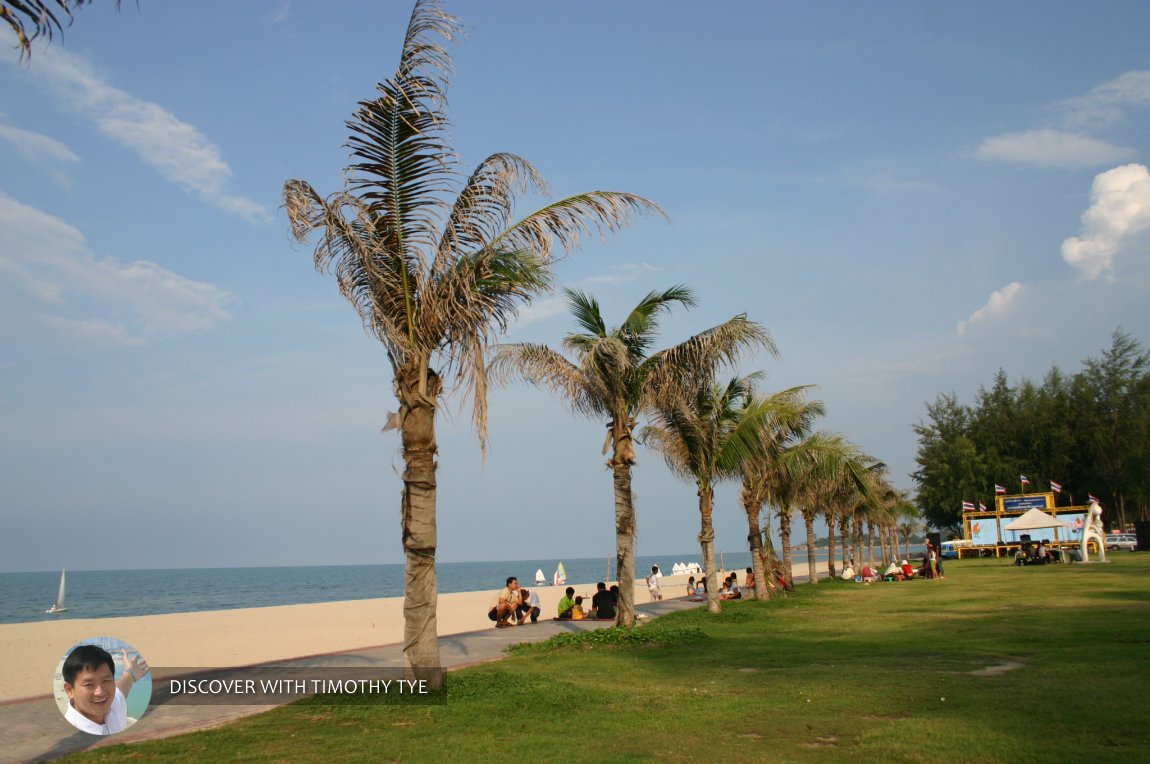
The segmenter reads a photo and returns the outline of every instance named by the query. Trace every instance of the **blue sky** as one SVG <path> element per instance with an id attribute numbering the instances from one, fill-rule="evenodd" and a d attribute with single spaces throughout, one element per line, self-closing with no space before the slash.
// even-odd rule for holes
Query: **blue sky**
<path id="1" fill-rule="evenodd" d="M 661 203 L 671 220 L 646 219 L 606 241 L 594 240 L 557 266 L 559 283 L 593 292 L 616 323 L 646 291 L 685 282 L 700 304 L 665 321 L 665 345 L 743 312 L 770 328 L 782 357 L 748 359 L 741 371 L 764 369 L 771 387 L 814 383 L 829 412 L 824 422 L 890 465 L 896 485 L 913 488 L 914 423 L 940 391 L 968 399 L 1002 367 L 1012 379 L 1040 377 L 1053 363 L 1069 371 L 1104 348 L 1118 324 L 1150 343 L 1150 50 L 1145 43 L 1150 5 L 1131 3 L 446 2 L 469 30 L 451 49 L 457 66 L 450 95 L 453 140 L 466 168 L 495 151 L 514 151 L 536 164 L 558 197 L 596 188 L 636 192 Z M 379 431 L 394 405 L 386 359 L 328 276 L 313 271 L 310 248 L 293 244 L 279 203 L 283 181 L 299 177 L 325 193 L 340 189 L 348 115 L 395 66 L 409 4 L 314 1 L 167 3 L 86 6 L 52 46 L 37 45 L 29 66 L 6 48 L 0 65 L 0 570 L 400 562 L 398 440 Z M 492 393 L 490 447 L 485 465 L 458 399 L 450 398 L 440 429 L 440 559 L 452 561 L 600 556 L 613 552 L 612 484 L 600 452 L 604 425 L 575 419 L 544 392 L 516 388 Z M 641 450 L 635 477 L 641 554 L 688 553 L 697 548 L 696 492 L 669 474 L 658 456 Z M 569 328 L 562 299 L 550 295 L 524 310 L 508 340 L 556 343 Z M 719 549 L 743 549 L 747 530 L 733 486 L 719 490 L 716 526 Z"/>

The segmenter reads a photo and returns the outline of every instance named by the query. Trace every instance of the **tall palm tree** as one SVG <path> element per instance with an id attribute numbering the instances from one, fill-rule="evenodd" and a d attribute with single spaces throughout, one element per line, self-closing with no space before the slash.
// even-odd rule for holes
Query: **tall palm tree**
<path id="1" fill-rule="evenodd" d="M 362 102 L 348 124 L 353 162 L 346 170 L 346 189 L 323 198 L 304 180 L 286 181 L 283 200 L 295 238 L 302 242 L 319 232 L 314 255 L 317 270 L 335 270 L 340 290 L 358 312 L 366 329 L 383 344 L 393 371 L 393 389 L 400 407 L 388 424 L 399 431 L 403 452 L 402 541 L 406 558 L 404 662 L 413 674 L 441 682 L 436 615 L 436 414 L 442 392 L 452 381 L 470 395 L 475 428 L 484 452 L 487 420 L 485 351 L 520 307 L 551 284 L 555 246 L 569 252 L 586 232 L 616 230 L 637 213 L 659 209 L 650 201 L 630 194 L 596 191 L 560 200 L 512 223 L 516 197 L 533 189 L 546 190 L 534 166 L 514 154 L 498 153 L 486 158 L 462 183 L 446 135 L 446 77 L 452 61 L 438 40 L 451 40 L 459 31 L 459 21 L 441 10 L 437 0 L 419 0 L 413 10 L 396 73 L 377 87 L 378 97 Z"/>
<path id="2" fill-rule="evenodd" d="M 713 519 L 715 482 L 736 476 L 741 463 L 761 448 L 759 432 L 770 411 L 764 401 L 753 399 L 752 386 L 759 375 L 753 374 L 746 377 L 734 378 L 724 386 L 712 383 L 701 386 L 692 397 L 660 408 L 651 418 L 653 423 L 642 430 L 641 438 L 662 453 L 669 467 L 678 475 L 694 482 L 698 492 L 701 528 L 699 538 L 707 582 L 709 611 L 720 613 L 719 590 L 715 565 Z"/>
<path id="3" fill-rule="evenodd" d="M 805 450 L 806 471 L 797 476 L 800 511 L 803 517 L 808 544 L 807 549 L 808 577 L 812 583 L 818 583 L 814 541 L 814 521 L 820 513 L 836 514 L 831 508 L 841 504 L 847 496 L 868 495 L 870 491 L 870 476 L 868 472 L 868 458 L 860 448 L 837 433 L 819 432 L 811 436 L 801 444 Z M 829 557 L 833 558 L 833 526 L 828 518 L 830 541 Z"/>
<path id="4" fill-rule="evenodd" d="M 770 410 L 758 434 L 759 450 L 739 465 L 742 487 L 740 497 L 748 524 L 748 538 L 753 566 L 756 597 L 763 599 L 775 588 L 773 576 L 768 576 L 768 565 L 764 558 L 763 532 L 760 528 L 760 516 L 763 505 L 772 501 L 780 488 L 789 484 L 789 479 L 802 457 L 802 437 L 808 430 L 814 419 L 825 412 L 821 402 L 804 400 L 805 387 L 796 387 L 776 393 L 764 399 Z"/>
<path id="5" fill-rule="evenodd" d="M 569 306 L 581 331 L 569 334 L 563 340 L 564 349 L 575 356 L 574 362 L 543 344 L 511 344 L 498 346 L 490 365 L 491 378 L 503 383 L 516 379 L 551 388 L 578 414 L 607 420 L 608 436 L 603 449 L 611 453 L 607 466 L 613 471 L 617 566 L 620 594 L 616 623 L 627 626 L 634 625 L 634 542 L 636 523 L 632 492 L 632 469 L 636 461 L 632 435 L 639 415 L 712 377 L 718 365 L 734 360 L 741 350 L 753 348 L 765 342 L 761 328 L 740 315 L 668 349 L 652 353 L 660 315 L 675 303 L 694 306 L 691 290 L 680 285 L 661 292 L 653 291 L 644 297 L 619 327 L 608 328 L 596 299 L 577 290 L 566 290 Z"/>

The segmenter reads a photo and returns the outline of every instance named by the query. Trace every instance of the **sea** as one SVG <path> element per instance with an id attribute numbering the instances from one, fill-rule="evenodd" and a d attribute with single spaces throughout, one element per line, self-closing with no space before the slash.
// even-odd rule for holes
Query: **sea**
<path id="1" fill-rule="evenodd" d="M 373 565 L 221 568 L 103 571 L 67 570 L 66 612 L 46 614 L 56 596 L 60 572 L 0 573 L 0 624 L 81 618 L 102 618 L 261 607 L 403 596 L 405 567 L 401 564 Z M 554 559 L 493 562 L 438 562 L 439 593 L 446 593 L 500 589 L 508 576 L 517 576 L 524 587 L 533 587 L 536 571 L 541 569 L 550 582 L 560 561 Z M 586 584 L 615 579 L 614 558 L 562 559 L 569 583 Z M 636 579 L 643 580 L 655 564 L 669 576 L 675 563 L 702 563 L 698 552 L 673 555 L 636 556 Z M 728 570 L 742 570 L 750 565 L 750 552 L 724 553 L 722 559 Z M 805 559 L 805 552 L 798 552 L 795 560 Z"/>

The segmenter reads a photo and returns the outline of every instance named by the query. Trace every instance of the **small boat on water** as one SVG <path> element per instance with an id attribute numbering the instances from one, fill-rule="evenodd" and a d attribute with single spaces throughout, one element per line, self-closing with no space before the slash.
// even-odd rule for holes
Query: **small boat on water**
<path id="1" fill-rule="evenodd" d="M 541 569 L 537 569 L 535 576 L 535 584 L 538 586 L 544 586 L 548 584 L 547 579 L 545 575 Z"/>
<path id="2" fill-rule="evenodd" d="M 65 605 L 66 579 L 66 571 L 62 570 L 59 584 L 57 597 L 53 605 L 44 612 L 47 614 L 52 614 L 66 611 L 68 609 Z"/>
<path id="3" fill-rule="evenodd" d="M 555 572 L 553 579 L 553 585 L 558 586 L 565 584 L 567 575 L 564 564 L 560 561 Z"/>

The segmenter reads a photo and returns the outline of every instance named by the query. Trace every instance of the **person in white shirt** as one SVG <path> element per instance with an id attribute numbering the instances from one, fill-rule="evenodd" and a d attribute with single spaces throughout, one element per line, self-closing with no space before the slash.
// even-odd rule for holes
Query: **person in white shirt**
<path id="1" fill-rule="evenodd" d="M 80 731 L 95 735 L 108 735 L 123 731 L 129 724 L 126 699 L 136 681 L 144 677 L 150 671 L 146 662 L 141 656 L 130 658 L 127 649 L 123 651 L 125 670 L 119 679 L 115 679 L 115 663 L 110 653 L 95 645 L 79 645 L 65 659 L 62 671 L 65 691 L 69 699 L 69 705 L 64 718 Z"/>
<path id="2" fill-rule="evenodd" d="M 647 583 L 652 601 L 657 601 L 662 599 L 661 589 L 660 588 L 658 575 L 659 571 L 658 566 L 652 566 L 652 570 L 651 575 L 647 578 Z"/>

